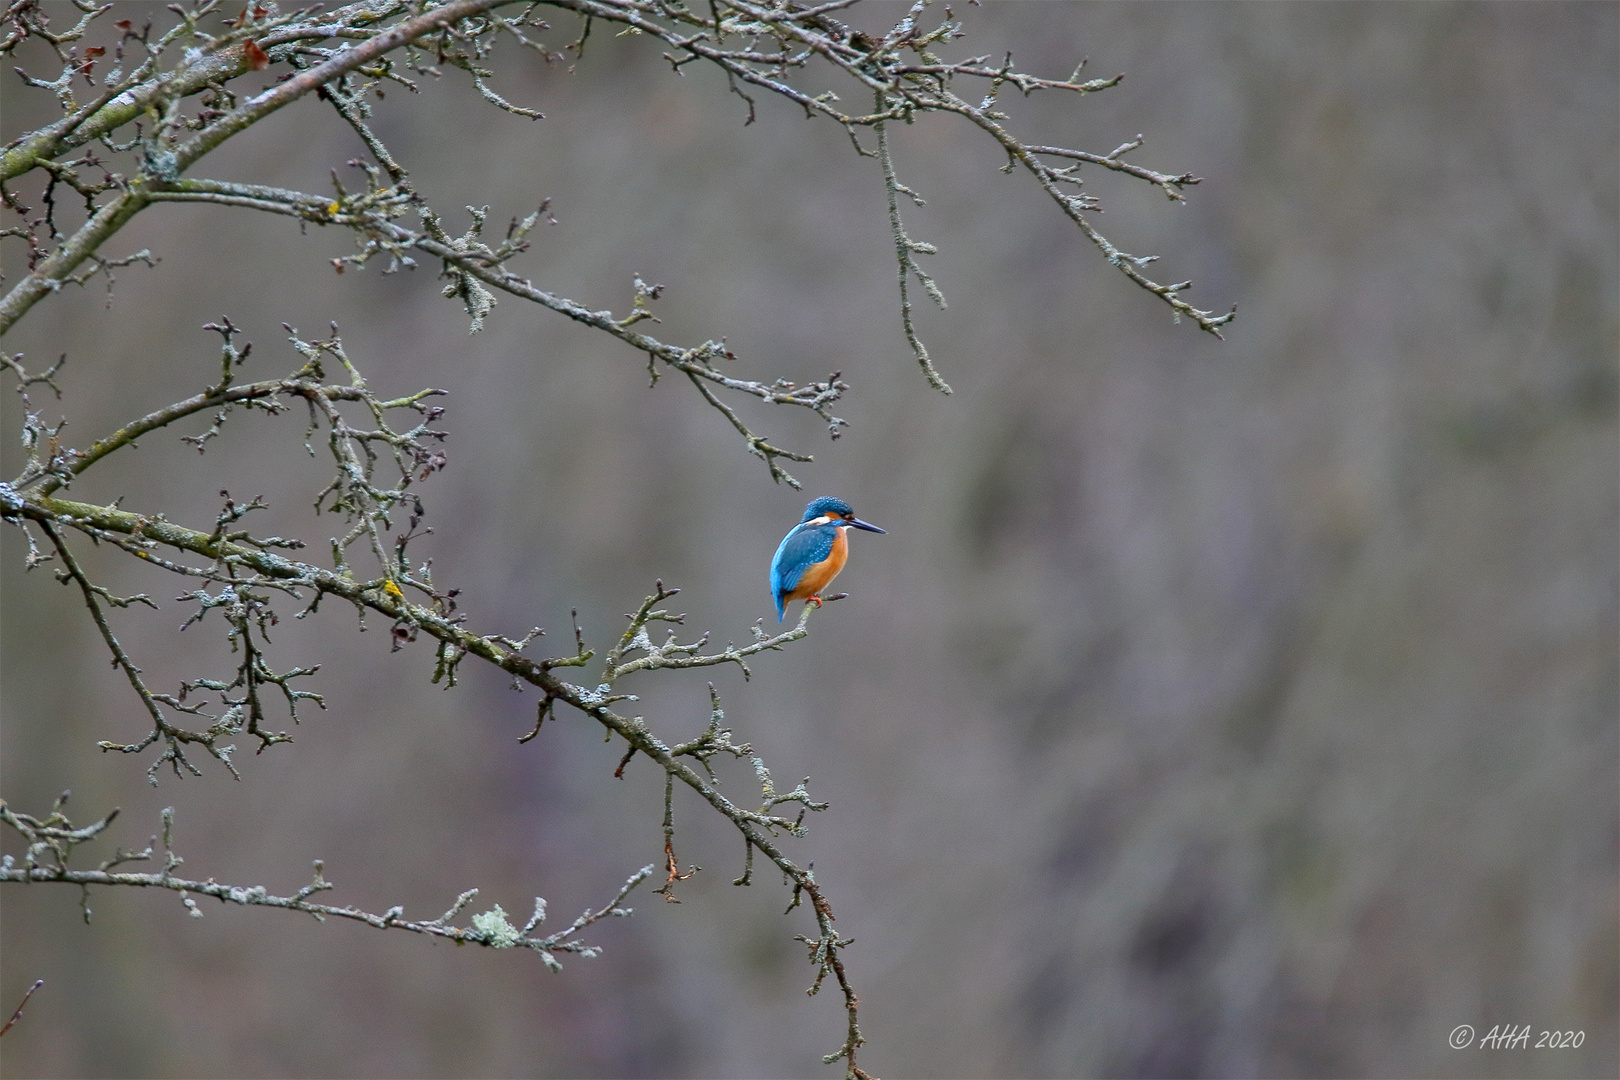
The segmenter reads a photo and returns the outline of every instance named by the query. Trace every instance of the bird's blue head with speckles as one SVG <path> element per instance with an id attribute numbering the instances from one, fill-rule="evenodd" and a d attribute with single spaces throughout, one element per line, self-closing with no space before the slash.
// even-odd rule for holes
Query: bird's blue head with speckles
<path id="1" fill-rule="evenodd" d="M 853 516 L 853 509 L 849 504 L 835 497 L 824 496 L 816 499 L 809 503 L 801 521 L 806 522 L 822 516 L 841 518 Z"/>

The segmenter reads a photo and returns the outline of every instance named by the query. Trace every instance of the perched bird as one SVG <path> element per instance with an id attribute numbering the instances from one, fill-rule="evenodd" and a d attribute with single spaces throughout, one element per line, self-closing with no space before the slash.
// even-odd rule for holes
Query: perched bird
<path id="1" fill-rule="evenodd" d="M 802 521 L 788 533 L 777 550 L 771 566 L 770 579 L 772 592 L 781 623 L 788 603 L 801 599 L 821 605 L 820 594 L 842 570 L 848 558 L 848 530 L 853 527 L 881 534 L 886 531 L 856 518 L 851 507 L 840 499 L 822 496 L 809 503 Z"/>

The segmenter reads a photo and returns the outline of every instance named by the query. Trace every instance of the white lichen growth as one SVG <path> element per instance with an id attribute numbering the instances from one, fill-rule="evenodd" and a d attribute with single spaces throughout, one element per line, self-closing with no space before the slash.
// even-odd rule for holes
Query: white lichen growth
<path id="1" fill-rule="evenodd" d="M 499 949 L 513 947 L 520 939 L 520 934 L 517 928 L 512 925 L 503 909 L 497 904 L 492 910 L 473 916 L 471 922 L 473 927 L 490 947 Z"/>

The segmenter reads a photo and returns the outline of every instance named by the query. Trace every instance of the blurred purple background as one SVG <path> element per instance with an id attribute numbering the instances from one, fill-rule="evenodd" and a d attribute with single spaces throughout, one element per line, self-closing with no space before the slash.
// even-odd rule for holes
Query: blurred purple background
<path id="1" fill-rule="evenodd" d="M 666 286 L 654 335 L 683 345 L 724 335 L 750 378 L 848 376 L 848 435 L 831 445 L 813 415 L 741 405 L 756 430 L 817 460 L 794 468 L 806 492 L 774 486 L 727 424 L 676 378 L 648 390 L 643 356 L 507 296 L 478 336 L 426 264 L 407 274 L 331 273 L 348 236 L 236 210 L 154 205 L 106 253 L 150 247 L 162 263 L 122 271 L 110 311 L 99 283 L 42 301 L 4 343 L 36 364 L 67 351 L 63 402 L 32 394 L 78 446 L 217 377 L 217 338 L 198 327 L 227 314 L 255 344 L 249 377 L 295 368 L 280 322 L 315 335 L 336 319 L 350 354 L 381 393 L 447 387 L 450 467 L 421 488 L 435 534 L 417 545 L 480 634 L 548 628 L 542 647 L 566 650 L 571 606 L 598 648 L 661 577 L 694 630 L 740 640 L 769 609 L 768 558 L 811 495 L 837 493 L 890 535 L 857 534 L 842 601 L 812 619 L 810 639 L 755 663 L 752 683 L 727 670 L 632 677 L 652 728 L 671 742 L 701 729 L 713 677 L 737 736 L 832 806 L 791 849 L 834 900 L 869 1041 L 861 1062 L 883 1076 L 1603 1076 L 1617 1071 L 1617 10 L 1613 4 L 1024 4 L 967 9 L 968 47 L 1047 75 L 1128 75 L 1106 94 L 1004 99 L 1021 135 L 1104 153 L 1144 132 L 1140 164 L 1206 177 L 1183 207 L 1114 175 L 1087 174 L 1104 232 L 1209 308 L 1241 307 L 1223 344 L 1124 281 L 970 126 L 930 117 L 895 133 L 900 176 L 929 199 L 904 213 L 952 305 L 919 324 L 955 396 L 929 391 L 901 337 L 881 175 L 837 127 L 762 96 L 759 123 L 699 65 L 677 78 L 647 40 L 594 34 L 576 73 L 503 46 L 496 88 L 548 116 L 535 124 L 485 106 L 460 72 L 377 105 L 377 130 L 456 232 L 471 202 L 500 223 L 550 197 L 558 221 L 514 267 L 587 306 L 628 311 L 634 274 Z M 47 983 L 1 1046 L 7 1076 L 837 1076 L 817 1063 L 842 1037 L 838 995 L 803 996 L 812 976 L 774 874 L 743 890 L 734 832 L 683 791 L 675 803 L 680 858 L 703 865 L 674 906 L 641 892 L 634 917 L 591 929 L 604 954 L 551 975 L 535 958 L 210 903 L 194 921 L 174 896 L 101 891 L 86 927 L 71 888 L 4 889 L 2 1006 Z M 140 847 L 171 804 L 185 872 L 290 893 L 322 857 L 339 902 L 433 917 L 465 887 L 517 914 L 544 894 L 558 926 L 660 855 L 661 779 L 641 760 L 611 780 L 620 750 L 573 714 L 521 747 L 536 701 L 470 662 L 454 692 L 432 686 L 428 643 L 389 654 L 387 629 L 335 604 L 277 631 L 275 663 L 319 663 L 328 712 L 311 711 L 290 745 L 151 790 L 139 761 L 95 749 L 146 729 L 75 595 L 21 566 L 21 534 L 3 528 L 3 795 L 38 815 L 68 786 L 76 821 L 124 807 L 106 846 Z M 330 471 L 302 451 L 302 419 L 235 415 L 204 457 L 166 433 L 88 472 L 72 494 L 208 526 L 223 488 L 270 501 L 259 530 L 325 539 L 338 525 L 308 509 Z M 193 174 L 325 191 L 361 147 L 335 115 L 310 98 L 206 158 Z M 116 626 L 156 686 L 227 670 L 218 617 L 181 635 L 178 581 L 85 546 L 98 581 L 165 600 L 162 613 L 116 612 Z M 1454 1026 L 1584 1030 L 1580 1050 L 1450 1050 Z M 52 118 L 53 100 L 5 82 L 6 138 Z M 20 408 L 4 409 L 4 475 L 19 471 Z M 905 5 L 878 1 L 849 16 L 868 30 L 893 24 Z M 751 791 L 747 768 L 728 768 L 728 791 Z M 22 246 L 0 248 L 14 282 Z"/>

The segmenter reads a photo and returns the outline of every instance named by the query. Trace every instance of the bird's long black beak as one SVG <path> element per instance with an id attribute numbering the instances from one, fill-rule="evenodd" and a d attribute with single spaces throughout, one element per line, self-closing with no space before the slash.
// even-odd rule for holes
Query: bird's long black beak
<path id="1" fill-rule="evenodd" d="M 881 534 L 886 533 L 886 530 L 858 519 L 851 519 L 850 522 L 856 528 Z"/>

